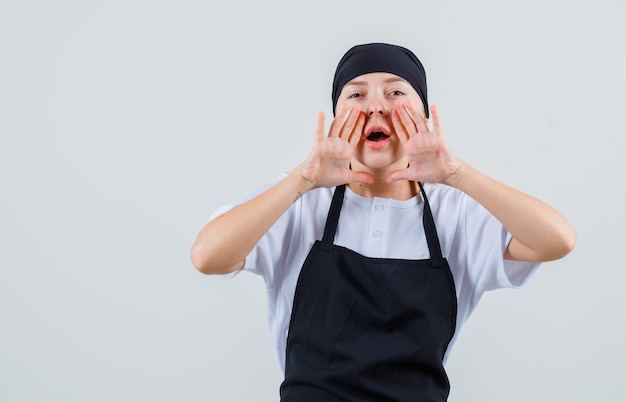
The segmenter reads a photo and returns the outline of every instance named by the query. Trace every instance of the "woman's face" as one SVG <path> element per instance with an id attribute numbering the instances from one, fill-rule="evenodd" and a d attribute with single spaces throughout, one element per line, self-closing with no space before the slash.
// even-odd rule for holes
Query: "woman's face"
<path id="1" fill-rule="evenodd" d="M 355 157 L 356 161 L 371 169 L 383 169 L 390 168 L 395 169 L 406 163 L 404 151 L 401 143 L 394 130 L 391 118 L 391 111 L 395 106 L 395 101 L 411 102 L 416 109 L 421 111 L 425 117 L 423 104 L 415 89 L 404 79 L 391 73 L 377 72 L 360 75 L 346 83 L 338 97 L 336 109 L 338 112 L 345 105 L 351 106 L 357 103 L 361 104 L 361 111 L 366 115 L 365 123 L 361 139 L 356 148 Z"/>

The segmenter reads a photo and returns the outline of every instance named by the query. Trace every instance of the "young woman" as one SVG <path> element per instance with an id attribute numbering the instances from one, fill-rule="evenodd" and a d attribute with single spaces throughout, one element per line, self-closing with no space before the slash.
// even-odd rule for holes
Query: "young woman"
<path id="1" fill-rule="evenodd" d="M 408 49 L 391 44 L 373 43 L 352 47 L 339 62 L 333 84 L 333 109 L 336 115 L 326 133 L 324 113 L 319 113 L 315 144 L 305 162 L 245 200 L 218 209 L 199 234 L 191 250 L 192 263 L 204 274 L 229 274 L 243 269 L 262 275 L 267 285 L 269 324 L 285 379 L 281 387 L 281 401 L 446 401 L 450 388 L 443 364 L 457 333 L 486 290 L 521 286 L 542 262 L 564 257 L 575 245 L 575 230 L 558 211 L 536 199 L 487 177 L 453 154 L 444 139 L 438 109 L 428 106 L 425 71 L 417 57 Z"/>

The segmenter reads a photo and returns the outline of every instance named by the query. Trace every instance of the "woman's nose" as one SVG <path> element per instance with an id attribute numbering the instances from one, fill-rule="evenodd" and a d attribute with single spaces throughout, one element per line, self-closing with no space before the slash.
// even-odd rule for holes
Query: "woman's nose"
<path id="1" fill-rule="evenodd" d="M 386 114 L 386 111 L 382 104 L 377 102 L 374 102 L 370 104 L 368 108 L 367 113 L 370 117 L 376 114 L 383 116 Z"/>

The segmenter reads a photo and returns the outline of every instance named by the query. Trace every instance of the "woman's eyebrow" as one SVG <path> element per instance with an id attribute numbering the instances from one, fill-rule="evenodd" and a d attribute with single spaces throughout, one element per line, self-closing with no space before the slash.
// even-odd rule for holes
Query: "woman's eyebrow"
<path id="1" fill-rule="evenodd" d="M 408 85 L 408 81 L 401 77 L 391 77 L 389 78 L 384 80 L 384 83 L 388 83 L 399 82 L 407 83 Z"/>
<path id="2" fill-rule="evenodd" d="M 346 82 L 345 86 L 363 86 L 367 85 L 367 82 L 363 81 L 351 81 L 347 83 Z"/>
<path id="3" fill-rule="evenodd" d="M 390 83 L 399 82 L 408 83 L 406 80 L 400 77 L 391 77 L 384 80 L 383 83 L 387 84 Z M 347 83 L 346 82 L 345 86 L 366 86 L 369 84 L 365 81 L 351 81 Z"/>

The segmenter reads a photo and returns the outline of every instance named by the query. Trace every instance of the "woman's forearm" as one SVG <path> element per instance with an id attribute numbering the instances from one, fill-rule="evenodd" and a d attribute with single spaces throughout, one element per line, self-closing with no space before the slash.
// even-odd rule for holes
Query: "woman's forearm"
<path id="1" fill-rule="evenodd" d="M 459 170 L 444 182 L 464 192 L 478 202 L 500 221 L 511 234 L 513 238 L 505 253 L 505 258 L 516 260 L 539 261 L 548 261 L 562 258 L 572 250 L 576 241 L 576 233 L 570 222 L 556 210 L 547 204 L 533 197 L 499 182 L 483 174 L 466 163 L 462 161 Z"/>
<path id="2" fill-rule="evenodd" d="M 191 260 L 196 269 L 205 274 L 224 274 L 233 272 L 242 267 L 245 258 L 261 238 L 298 197 L 310 189 L 310 185 L 299 176 L 296 169 L 286 177 L 274 186 L 248 201 L 234 208 L 209 222 L 199 233 L 191 249 Z"/>

